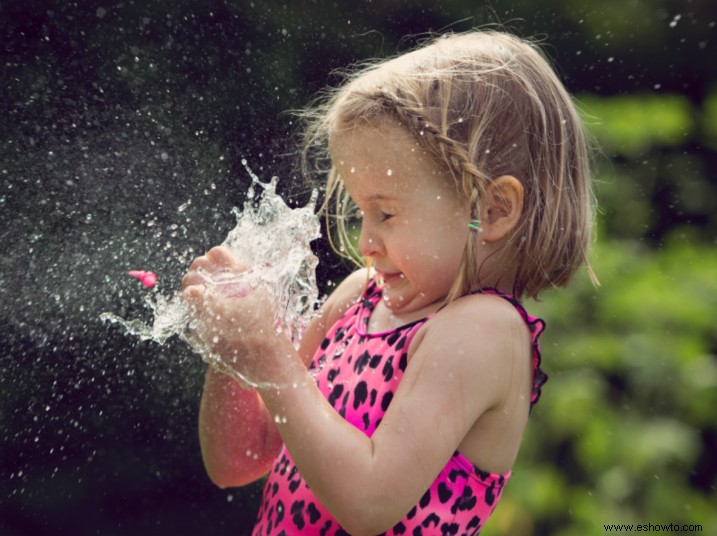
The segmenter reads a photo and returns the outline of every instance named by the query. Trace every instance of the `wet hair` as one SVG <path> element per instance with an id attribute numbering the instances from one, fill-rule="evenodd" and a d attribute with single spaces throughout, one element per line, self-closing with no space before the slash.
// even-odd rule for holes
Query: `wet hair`
<path id="1" fill-rule="evenodd" d="M 330 163 L 327 146 L 332 133 L 362 125 L 374 125 L 386 117 L 400 122 L 428 152 L 449 169 L 457 187 L 470 204 L 473 219 L 478 217 L 480 199 L 492 180 L 505 174 L 518 178 L 524 189 L 524 206 L 518 225 L 497 251 L 498 260 L 516 264 L 514 295 L 535 298 L 545 288 L 566 285 L 579 266 L 585 266 L 596 283 L 587 258 L 593 224 L 594 202 L 591 188 L 589 143 L 576 106 L 539 47 L 530 41 L 499 31 L 475 31 L 438 37 L 407 53 L 388 60 L 366 64 L 347 75 L 343 84 L 324 93 L 303 116 L 307 121 L 304 133 L 303 161 L 306 172 L 328 171 L 324 209 L 327 219 L 337 227 L 338 253 L 365 264 L 349 237 L 346 223 L 350 202 L 336 169 Z M 481 288 L 480 266 L 476 266 L 475 246 L 480 234 L 471 231 L 467 239 L 460 270 L 447 301 Z"/>

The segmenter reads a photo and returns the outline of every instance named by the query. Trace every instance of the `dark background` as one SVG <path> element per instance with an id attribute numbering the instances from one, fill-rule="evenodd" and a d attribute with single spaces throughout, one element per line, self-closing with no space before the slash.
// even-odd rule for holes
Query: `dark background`
<path id="1" fill-rule="evenodd" d="M 600 132 L 600 118 L 593 118 L 602 143 L 601 241 L 640 244 L 639 255 L 659 254 L 680 232 L 702 251 L 714 251 L 717 233 L 715 182 L 717 115 L 715 53 L 717 10 L 709 0 L 484 2 L 472 1 L 367 1 L 347 2 L 177 1 L 71 2 L 1 0 L 0 9 L 0 328 L 0 533 L 6 535 L 77 534 L 247 534 L 257 510 L 260 484 L 239 490 L 216 490 L 203 472 L 195 426 L 204 365 L 180 343 L 143 344 L 98 319 L 106 310 L 130 318 L 147 316 L 143 288 L 124 274 L 129 269 L 152 269 L 159 274 L 161 292 L 175 291 L 190 259 L 221 241 L 234 222 L 229 209 L 242 203 L 249 179 L 240 162 L 243 157 L 264 180 L 278 174 L 282 193 L 298 205 L 306 202 L 311 188 L 296 173 L 295 124 L 287 110 L 304 107 L 320 89 L 339 80 L 331 71 L 364 59 L 408 50 L 430 32 L 499 24 L 520 35 L 540 37 L 569 89 L 607 113 L 626 104 L 619 97 L 679 96 L 679 104 L 703 119 L 666 142 L 650 130 L 643 148 L 614 142 L 617 130 Z M 707 456 L 717 444 L 713 419 L 694 423 L 696 452 L 682 485 L 702 501 L 714 497 L 715 471 Z M 581 521 L 571 514 L 546 508 L 529 523 L 494 522 L 493 534 L 574 534 Z M 585 476 L 569 442 L 551 446 L 552 460 L 564 466 L 573 485 Z M 347 272 L 319 240 L 321 288 Z M 715 330 L 705 327 L 704 346 L 714 371 Z M 605 374 L 610 387 L 628 392 L 615 372 Z M 635 510 L 647 514 L 657 501 Z"/>

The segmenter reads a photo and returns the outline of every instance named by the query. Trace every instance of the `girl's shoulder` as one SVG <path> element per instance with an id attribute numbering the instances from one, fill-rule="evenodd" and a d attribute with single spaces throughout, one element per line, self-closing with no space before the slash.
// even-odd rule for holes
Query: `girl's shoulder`
<path id="1" fill-rule="evenodd" d="M 487 290 L 457 299 L 444 307 L 425 323 L 412 342 L 409 352 L 409 360 L 420 351 L 434 352 L 439 351 L 444 355 L 458 356 L 451 361 L 466 368 L 456 373 L 469 373 L 469 369 L 480 370 L 480 375 L 497 378 L 503 376 L 502 371 L 520 370 L 528 366 L 532 371 L 533 382 L 531 396 L 531 405 L 536 403 L 540 397 L 542 387 L 548 378 L 541 368 L 541 355 L 539 339 L 545 328 L 545 322 L 541 319 L 530 315 L 519 301 L 513 297 L 494 290 Z"/>
<path id="2" fill-rule="evenodd" d="M 507 295 L 491 291 L 486 291 L 467 295 L 457 299 L 443 307 L 432 316 L 425 326 L 425 330 L 440 330 L 459 336 L 463 330 L 469 335 L 479 332 L 491 333 L 497 335 L 504 333 L 509 334 L 517 328 L 525 330 L 527 312 L 518 301 Z"/>
<path id="3" fill-rule="evenodd" d="M 416 336 L 412 344 L 411 353 L 415 352 L 423 342 L 429 340 L 446 348 L 468 353 L 479 352 L 486 359 L 505 359 L 505 349 L 516 349 L 515 341 L 525 341 L 518 348 L 530 348 L 531 341 L 530 329 L 526 329 L 527 320 L 525 311 L 519 303 L 508 296 L 489 292 L 468 295 L 455 300 L 439 310 L 427 321 Z M 516 352 L 510 351 L 514 354 L 523 355 L 523 351 Z"/>

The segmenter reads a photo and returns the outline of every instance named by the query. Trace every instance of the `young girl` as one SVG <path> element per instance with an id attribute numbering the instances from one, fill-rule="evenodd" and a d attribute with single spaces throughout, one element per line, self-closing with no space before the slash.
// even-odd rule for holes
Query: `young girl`
<path id="1" fill-rule="evenodd" d="M 216 248 L 194 261 L 183 282 L 185 298 L 193 305 L 197 334 L 223 362 L 260 387 L 246 389 L 209 367 L 200 412 L 200 435 L 205 465 L 212 480 L 221 487 L 246 485 L 269 472 L 254 535 L 305 534 L 478 534 L 500 499 L 515 460 L 531 407 L 537 402 L 546 376 L 541 370 L 538 338 L 545 324 L 527 313 L 520 301 L 547 288 L 565 285 L 579 266 L 586 264 L 592 217 L 587 150 L 583 128 L 569 96 L 536 46 L 498 31 L 444 36 L 400 57 L 365 68 L 329 96 L 315 114 L 307 132 L 307 155 L 324 144 L 332 163 L 328 176 L 327 206 L 333 205 L 343 251 L 351 249 L 344 226 L 350 210 L 357 208 L 362 217 L 358 249 L 370 267 L 355 272 L 336 288 L 308 329 L 297 352 L 287 338 L 273 331 L 273 314 L 259 290 L 242 297 L 225 296 L 204 287 L 206 273 L 239 272 L 247 268 L 226 249 Z"/>

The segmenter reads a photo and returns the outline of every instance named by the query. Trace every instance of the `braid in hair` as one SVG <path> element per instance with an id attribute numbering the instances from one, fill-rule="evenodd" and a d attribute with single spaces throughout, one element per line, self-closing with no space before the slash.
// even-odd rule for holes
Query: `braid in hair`
<path id="1" fill-rule="evenodd" d="M 409 129 L 420 142 L 432 153 L 447 164 L 459 187 L 470 203 L 472 216 L 477 218 L 478 200 L 489 179 L 472 161 L 463 145 L 447 135 L 447 125 L 442 129 L 424 115 L 419 107 L 408 104 L 408 98 L 394 97 L 385 93 L 379 93 L 376 97 L 384 109 L 392 111 L 402 124 Z"/>

